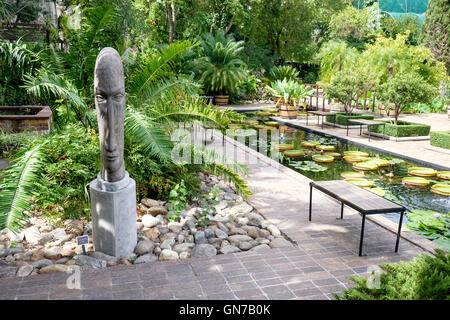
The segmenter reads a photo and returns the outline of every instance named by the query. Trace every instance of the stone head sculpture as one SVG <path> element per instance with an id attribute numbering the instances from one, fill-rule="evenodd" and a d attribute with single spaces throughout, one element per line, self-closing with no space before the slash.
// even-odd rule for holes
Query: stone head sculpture
<path id="1" fill-rule="evenodd" d="M 94 75 L 94 92 L 99 131 L 101 161 L 102 165 L 100 175 L 102 179 L 108 182 L 114 182 L 119 181 L 124 178 L 125 174 L 124 157 L 123 158 L 124 146 L 124 123 L 126 99 L 123 68 L 121 58 L 117 51 L 109 46 L 101 50 L 96 60 Z"/>

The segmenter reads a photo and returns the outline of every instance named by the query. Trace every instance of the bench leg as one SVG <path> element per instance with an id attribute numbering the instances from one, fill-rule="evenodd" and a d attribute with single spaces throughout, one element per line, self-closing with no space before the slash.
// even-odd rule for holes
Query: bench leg
<path id="1" fill-rule="evenodd" d="M 397 236 L 395 248 L 395 252 L 398 252 L 399 243 L 401 232 L 402 223 L 404 211 L 403 210 L 400 214 L 399 226 Z"/>
<path id="2" fill-rule="evenodd" d="M 309 209 L 309 221 L 311 221 L 312 215 L 312 190 L 313 188 L 311 184 L 310 187 L 310 194 Z"/>
<path id="3" fill-rule="evenodd" d="M 341 213 L 340 218 L 338 218 L 336 219 L 341 219 L 342 221 L 343 217 L 344 207 L 344 203 L 341 203 Z"/>
<path id="4" fill-rule="evenodd" d="M 362 219 L 361 234 L 360 241 L 359 252 L 359 256 L 360 256 L 364 255 L 362 253 L 363 241 L 364 236 L 365 220 L 365 214 L 362 214 Z"/>

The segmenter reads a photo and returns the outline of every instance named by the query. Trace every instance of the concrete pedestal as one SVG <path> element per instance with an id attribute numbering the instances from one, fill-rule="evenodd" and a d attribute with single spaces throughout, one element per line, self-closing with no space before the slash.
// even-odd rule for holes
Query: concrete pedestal
<path id="1" fill-rule="evenodd" d="M 130 178 L 127 172 L 122 180 L 113 183 L 104 181 L 99 175 L 96 179 L 91 182 L 90 187 L 91 214 L 93 225 L 93 233 L 94 247 L 96 251 L 100 251 L 106 254 L 120 258 L 127 257 L 134 251 L 137 241 L 137 233 L 136 220 L 137 216 L 136 209 L 136 185 L 134 180 Z"/>

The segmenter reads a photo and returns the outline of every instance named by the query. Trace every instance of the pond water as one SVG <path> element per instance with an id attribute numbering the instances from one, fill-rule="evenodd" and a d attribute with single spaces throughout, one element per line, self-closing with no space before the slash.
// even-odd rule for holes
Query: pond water
<path id="1" fill-rule="evenodd" d="M 318 150 L 301 147 L 302 141 L 317 141 L 324 145 L 333 145 L 336 149 L 332 151 L 343 155 L 344 151 L 362 151 L 368 153 L 370 158 L 385 159 L 390 163 L 388 167 L 379 168 L 375 171 L 364 171 L 365 179 L 373 181 L 373 187 L 381 188 L 385 193 L 384 197 L 405 206 L 409 211 L 413 209 L 432 210 L 445 213 L 450 213 L 450 196 L 441 195 L 431 192 L 429 187 L 435 182 L 446 183 L 436 177 L 425 178 L 430 180 L 430 185 L 424 189 L 413 188 L 402 185 L 402 178 L 408 176 L 408 168 L 418 166 L 399 159 L 386 156 L 348 144 L 331 136 L 324 136 L 286 126 L 279 126 L 278 138 L 272 139 L 268 130 L 267 138 L 261 135 L 259 130 L 236 130 L 237 135 L 253 134 L 257 136 L 253 138 L 245 137 L 245 144 L 251 148 L 268 156 L 278 160 L 286 166 L 315 181 L 330 180 L 340 180 L 342 172 L 354 172 L 352 163 L 345 162 L 341 157 L 337 157 L 330 163 L 317 163 L 312 160 L 312 155 L 321 154 Z M 271 147 L 275 144 L 292 144 L 295 150 L 301 150 L 306 154 L 300 159 L 285 158 L 281 152 L 274 158 L 273 152 L 278 152 Z M 398 223 L 399 213 L 382 214 L 393 221 Z M 262 120 L 256 118 L 252 120 Z"/>

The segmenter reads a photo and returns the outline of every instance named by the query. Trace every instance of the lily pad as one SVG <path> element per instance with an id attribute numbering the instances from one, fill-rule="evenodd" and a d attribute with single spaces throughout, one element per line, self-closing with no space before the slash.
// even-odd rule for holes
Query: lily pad
<path id="1" fill-rule="evenodd" d="M 340 158 L 341 156 L 341 154 L 336 152 L 324 152 L 323 155 L 333 156 L 335 158 Z"/>
<path id="2" fill-rule="evenodd" d="M 304 156 L 304 152 L 300 150 L 288 150 L 284 151 L 284 156 L 290 158 L 294 158 L 294 159 L 303 157 Z"/>
<path id="3" fill-rule="evenodd" d="M 277 128 L 265 125 L 256 125 L 252 127 L 255 129 L 260 130 L 274 130 Z"/>
<path id="4" fill-rule="evenodd" d="M 228 128 L 231 129 L 242 129 L 243 127 L 243 126 L 239 124 L 235 124 L 233 123 L 229 125 Z"/>
<path id="5" fill-rule="evenodd" d="M 251 126 L 258 125 L 259 122 L 256 120 L 247 120 L 245 123 L 246 125 Z"/>
<path id="6" fill-rule="evenodd" d="M 408 169 L 408 173 L 415 176 L 426 176 L 424 177 L 431 176 L 435 176 L 437 173 L 437 171 L 433 169 L 429 168 L 419 167 L 412 167 Z"/>
<path id="7" fill-rule="evenodd" d="M 367 162 L 363 162 L 355 163 L 353 165 L 353 169 L 355 170 L 372 171 L 378 169 L 378 165 L 376 163 L 372 163 L 368 161 Z"/>
<path id="8" fill-rule="evenodd" d="M 441 179 L 448 180 L 450 180 L 450 171 L 440 171 L 442 172 L 437 172 L 437 177 Z"/>
<path id="9" fill-rule="evenodd" d="M 317 150 L 328 151 L 332 151 L 336 148 L 334 146 L 330 145 L 318 145 L 315 147 Z"/>
<path id="10" fill-rule="evenodd" d="M 291 165 L 295 168 L 304 171 L 317 172 L 326 171 L 327 169 L 327 167 L 319 165 L 316 163 L 312 161 L 301 161 L 297 162 L 292 162 Z"/>
<path id="11" fill-rule="evenodd" d="M 347 156 L 353 156 L 368 157 L 369 155 L 368 153 L 360 151 L 344 151 L 344 155 Z"/>
<path id="12" fill-rule="evenodd" d="M 321 163 L 320 162 L 328 163 L 326 162 L 332 162 L 334 161 L 334 157 L 330 156 L 322 155 L 313 155 L 312 158 L 313 161 Z"/>
<path id="13" fill-rule="evenodd" d="M 373 158 L 369 160 L 366 162 L 374 163 L 379 167 L 386 167 L 390 165 L 389 161 L 384 159 Z"/>
<path id="14" fill-rule="evenodd" d="M 278 151 L 292 150 L 294 149 L 294 145 L 290 144 L 278 144 L 280 145 L 275 145 L 273 148 Z"/>
<path id="15" fill-rule="evenodd" d="M 402 184 L 407 185 L 413 186 L 417 186 L 424 187 L 429 185 L 430 181 L 426 179 L 419 177 L 406 177 L 402 179 Z"/>
<path id="16" fill-rule="evenodd" d="M 307 148 L 313 148 L 318 145 L 320 145 L 320 142 L 316 141 L 302 141 L 301 143 L 302 147 Z"/>
<path id="17" fill-rule="evenodd" d="M 373 181 L 362 178 L 349 178 L 344 180 L 347 181 L 361 187 L 369 187 L 373 185 L 374 183 Z"/>
<path id="18" fill-rule="evenodd" d="M 384 196 L 386 192 L 382 189 L 377 187 L 372 187 L 374 188 L 370 188 L 366 189 L 378 195 L 383 197 Z"/>
<path id="19" fill-rule="evenodd" d="M 279 123 L 275 121 L 269 121 L 264 123 L 266 126 L 277 127 L 279 126 Z"/>
<path id="20" fill-rule="evenodd" d="M 358 178 L 363 178 L 365 177 L 364 173 L 356 172 L 342 172 L 341 175 L 341 177 L 345 179 Z"/>
<path id="21" fill-rule="evenodd" d="M 450 185 L 442 184 L 436 184 L 431 187 L 431 191 L 434 193 L 447 196 L 450 196 Z"/>
<path id="22" fill-rule="evenodd" d="M 272 115 L 272 113 L 268 112 L 257 112 L 256 115 L 260 117 L 267 117 Z"/>
<path id="23" fill-rule="evenodd" d="M 347 155 L 343 157 L 343 160 L 348 163 L 358 162 L 362 162 L 367 160 L 367 158 L 365 157 L 359 156 Z"/>

